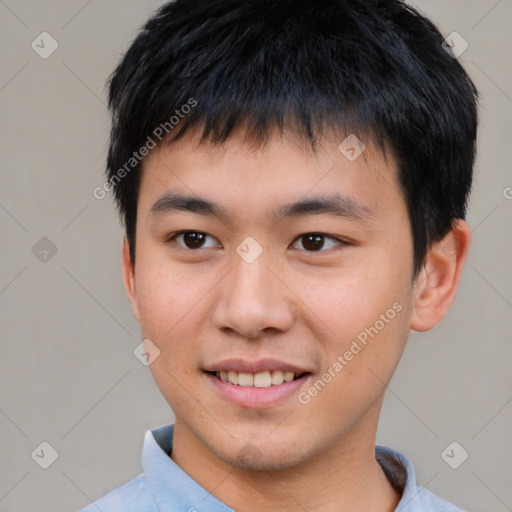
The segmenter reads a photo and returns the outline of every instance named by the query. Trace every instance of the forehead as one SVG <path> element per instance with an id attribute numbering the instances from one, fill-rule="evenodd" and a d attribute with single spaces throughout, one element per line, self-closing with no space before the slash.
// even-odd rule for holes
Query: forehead
<path id="1" fill-rule="evenodd" d="M 249 145 L 241 134 L 234 135 L 220 146 L 199 142 L 198 134 L 188 134 L 171 145 L 157 147 L 144 159 L 139 195 L 139 210 L 142 215 L 151 216 L 180 209 L 186 201 L 195 198 L 195 210 L 225 216 L 252 217 L 257 214 L 269 221 L 276 215 L 302 210 L 312 212 L 316 206 L 321 208 L 329 201 L 338 203 L 338 209 L 355 213 L 362 219 L 377 215 L 381 209 L 404 207 L 404 199 L 398 181 L 396 162 L 388 151 L 385 155 L 369 141 L 334 136 L 322 139 L 315 153 L 306 144 L 286 135 L 274 134 L 261 146 Z M 325 199 L 323 206 L 316 200 Z"/>

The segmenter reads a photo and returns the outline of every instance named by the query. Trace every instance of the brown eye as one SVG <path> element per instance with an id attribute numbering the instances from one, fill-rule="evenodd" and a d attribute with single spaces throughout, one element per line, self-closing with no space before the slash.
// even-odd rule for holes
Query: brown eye
<path id="1" fill-rule="evenodd" d="M 307 233 L 299 236 L 297 240 L 302 242 L 302 248 L 307 251 L 312 252 L 320 252 L 323 250 L 328 249 L 337 245 L 343 245 L 342 241 L 321 233 Z"/>
<path id="2" fill-rule="evenodd" d="M 182 231 L 184 232 L 177 233 L 171 236 L 168 240 L 170 242 L 175 240 L 178 245 L 187 249 L 198 249 L 216 246 L 216 244 L 205 245 L 205 243 L 208 239 L 215 240 L 211 236 L 205 233 L 192 231 Z"/>
<path id="3" fill-rule="evenodd" d="M 205 235 L 202 233 L 189 232 L 183 234 L 183 240 L 185 244 L 188 248 L 195 249 L 201 247 L 203 244 L 205 239 Z"/>
<path id="4" fill-rule="evenodd" d="M 303 245 L 306 250 L 311 251 L 315 251 L 319 250 L 323 247 L 324 243 L 324 236 L 315 234 L 310 234 L 302 237 Z"/>

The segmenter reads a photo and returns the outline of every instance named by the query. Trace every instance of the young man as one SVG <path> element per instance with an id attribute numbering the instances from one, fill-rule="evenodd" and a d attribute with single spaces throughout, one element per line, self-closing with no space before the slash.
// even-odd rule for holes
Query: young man
<path id="1" fill-rule="evenodd" d="M 85 511 L 311 511 L 454 511 L 461 510 L 417 485 L 412 464 L 395 450 L 375 445 L 377 424 L 385 390 L 402 355 L 410 330 L 427 331 L 438 324 L 452 304 L 470 245 L 470 231 L 464 219 L 472 179 L 477 121 L 477 91 L 458 61 L 444 47 L 442 34 L 425 18 L 398 0 L 178 0 L 163 6 L 138 35 L 110 80 L 109 97 L 113 118 L 106 187 L 113 190 L 126 228 L 122 259 L 125 286 L 144 339 L 145 354 L 157 384 L 175 414 L 175 422 L 146 433 L 142 458 L 143 474 L 88 506 Z"/>

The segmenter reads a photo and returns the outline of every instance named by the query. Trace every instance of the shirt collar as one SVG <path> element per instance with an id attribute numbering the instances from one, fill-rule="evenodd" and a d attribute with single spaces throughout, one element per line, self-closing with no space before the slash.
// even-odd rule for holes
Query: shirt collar
<path id="1" fill-rule="evenodd" d="M 402 476 L 405 481 L 401 499 L 394 512 L 430 512 L 430 508 L 425 510 L 424 500 L 420 499 L 425 497 L 420 495 L 424 489 L 417 486 L 415 472 L 411 462 L 403 455 L 399 452 L 391 448 L 377 445 L 376 448 L 376 453 L 383 468 L 389 479 L 394 480 L 390 473 L 390 466 L 397 466 L 396 461 L 401 468 Z"/>
<path id="2" fill-rule="evenodd" d="M 142 465 L 144 473 L 147 479 L 160 512 L 173 512 L 177 510 L 196 512 L 207 510 L 213 512 L 236 512 L 220 501 L 203 488 L 177 465 L 169 456 L 172 450 L 174 424 L 160 426 L 153 430 L 148 430 L 145 435 L 142 457 Z"/>
<path id="3" fill-rule="evenodd" d="M 167 424 L 154 429 L 146 431 L 142 456 L 142 467 L 149 484 L 158 507 L 161 512 L 171 512 L 177 509 L 195 512 L 206 510 L 213 512 L 235 512 L 203 488 L 177 465 L 170 457 L 173 442 L 174 424 Z M 405 484 L 401 500 L 396 508 L 396 512 L 426 512 L 423 500 L 419 497 L 423 489 L 417 486 L 414 469 L 410 461 L 399 452 L 388 447 L 376 446 L 376 453 L 385 472 L 389 475 L 389 466 L 381 462 L 394 459 L 399 462 L 405 475 Z"/>

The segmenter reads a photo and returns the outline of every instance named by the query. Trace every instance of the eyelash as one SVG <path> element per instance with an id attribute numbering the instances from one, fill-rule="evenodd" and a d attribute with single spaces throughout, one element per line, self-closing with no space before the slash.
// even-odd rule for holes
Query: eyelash
<path id="1" fill-rule="evenodd" d="M 304 237 L 314 235 L 324 237 L 325 240 L 331 240 L 335 242 L 340 246 L 347 246 L 351 244 L 348 241 L 340 239 L 336 237 L 320 232 L 307 232 L 296 237 L 293 242 L 294 243 Z M 214 237 L 204 232 L 198 231 L 188 230 L 184 230 L 172 234 L 166 239 L 166 243 L 170 243 L 175 241 L 178 237 L 185 234 L 190 233 L 205 235 L 210 238 L 214 239 Z M 190 248 L 180 244 L 177 244 L 183 249 L 189 251 L 199 251 L 200 249 L 204 249 L 204 247 L 200 247 L 195 249 Z M 327 252 L 323 247 L 318 250 L 309 251 L 306 249 L 302 249 L 307 252 L 312 253 L 316 253 Z M 331 249 L 333 247 L 327 248 L 327 250 Z"/>

